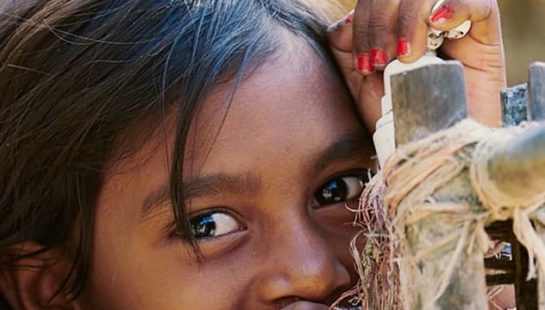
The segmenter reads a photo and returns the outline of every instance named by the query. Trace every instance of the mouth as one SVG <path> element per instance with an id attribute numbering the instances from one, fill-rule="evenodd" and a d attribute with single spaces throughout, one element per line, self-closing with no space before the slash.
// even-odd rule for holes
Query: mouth
<path id="1" fill-rule="evenodd" d="M 303 301 L 299 300 L 292 303 L 280 309 L 283 310 L 362 310 L 362 308 L 358 306 L 336 306 L 332 308 L 331 308 L 326 305 L 308 301 Z"/>
<path id="2" fill-rule="evenodd" d="M 291 303 L 285 307 L 284 307 L 280 310 L 325 310 L 329 309 L 328 306 L 308 301 L 303 301 L 299 300 L 301 301 L 296 301 Z"/>

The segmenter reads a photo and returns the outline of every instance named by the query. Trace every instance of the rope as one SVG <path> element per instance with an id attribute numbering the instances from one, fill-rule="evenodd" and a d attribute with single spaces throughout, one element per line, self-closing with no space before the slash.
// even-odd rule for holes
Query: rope
<path id="1" fill-rule="evenodd" d="M 391 269 L 394 261 L 399 268 L 400 296 L 403 306 L 419 304 L 423 308 L 434 308 L 435 303 L 442 297 L 454 279 L 458 269 L 473 258 L 482 262 L 485 254 L 494 246 L 485 231 L 487 225 L 496 221 L 513 220 L 513 230 L 516 237 L 527 249 L 531 258 L 529 277 L 535 276 L 534 258 L 545 273 L 545 247 L 531 221 L 545 225 L 545 208 L 540 209 L 545 203 L 545 194 L 528 202 L 506 195 L 496 188 L 488 175 L 487 164 L 497 147 L 522 134 L 534 124 L 527 124 L 520 127 L 492 129 L 467 119 L 447 130 L 436 133 L 424 139 L 402 146 L 386 161 L 383 171 L 377 174 L 362 195 L 359 212 L 364 214 L 368 208 L 376 209 L 377 201 L 381 201 L 385 215 L 382 233 L 388 236 L 382 240 L 391 244 L 382 247 L 390 250 L 388 260 L 390 274 L 382 275 L 383 281 L 391 282 Z M 363 283 L 370 283 L 365 276 L 370 273 L 363 265 L 358 268 Z M 427 273 L 426 283 L 416 283 L 414 275 Z M 413 300 L 415 291 L 428 300 Z M 483 268 L 482 296 L 486 297 Z M 377 283 L 376 269 L 372 280 Z M 421 267 L 424 261 L 428 267 Z"/>

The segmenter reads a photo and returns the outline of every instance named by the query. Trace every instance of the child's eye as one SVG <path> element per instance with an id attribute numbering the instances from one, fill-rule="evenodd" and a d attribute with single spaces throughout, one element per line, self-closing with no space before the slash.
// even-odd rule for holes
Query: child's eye
<path id="1" fill-rule="evenodd" d="M 223 212 L 214 212 L 212 213 L 198 215 L 190 219 L 193 234 L 196 239 L 201 239 L 218 237 L 220 236 L 229 234 L 233 232 L 241 230 L 241 226 L 237 220 L 234 217 Z"/>
<path id="2" fill-rule="evenodd" d="M 360 195 L 365 186 L 363 178 L 354 176 L 347 177 L 341 177 L 328 182 L 328 183 L 315 193 L 315 198 L 320 205 L 327 205 L 347 201 L 355 198 Z"/>

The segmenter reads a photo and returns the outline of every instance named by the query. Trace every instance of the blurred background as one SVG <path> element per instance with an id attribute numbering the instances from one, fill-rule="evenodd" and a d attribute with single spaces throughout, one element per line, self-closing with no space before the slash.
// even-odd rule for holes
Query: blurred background
<path id="1" fill-rule="evenodd" d="M 510 86 L 517 84 L 523 83 L 527 81 L 527 68 L 530 63 L 536 61 L 545 61 L 545 0 L 498 0 L 502 16 L 502 25 L 506 49 L 508 82 Z M 357 0 L 335 0 L 341 2 L 348 12 L 354 7 Z M 325 1 L 323 0 L 307 0 L 310 1 Z M 6 0 L 0 0 L 1 5 Z"/>
<path id="2" fill-rule="evenodd" d="M 504 37 L 504 42 L 506 50 L 508 82 L 510 86 L 517 84 L 523 83 L 527 81 L 527 69 L 530 63 L 537 61 L 545 61 L 545 0 L 498 0 L 502 16 L 502 25 Z M 347 9 L 352 9 L 357 0 L 340 0 Z"/>

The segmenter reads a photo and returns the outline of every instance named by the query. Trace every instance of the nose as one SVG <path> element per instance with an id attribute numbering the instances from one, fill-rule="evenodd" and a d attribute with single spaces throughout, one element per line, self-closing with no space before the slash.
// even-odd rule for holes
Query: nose
<path id="1" fill-rule="evenodd" d="M 292 217 L 290 221 L 284 221 L 283 225 L 277 229 L 269 239 L 271 241 L 268 245 L 268 256 L 264 259 L 267 263 L 262 264 L 267 268 L 261 274 L 259 287 L 260 295 L 269 303 L 277 305 L 285 305 L 299 299 L 331 304 L 340 293 L 350 288 L 351 280 L 349 269 L 353 263 L 347 251 L 339 253 L 340 247 L 332 245 L 333 240 L 327 238 L 325 233 L 318 225 L 314 225 L 311 221 L 305 222 Z M 349 245 L 347 240 L 338 240 L 338 242 L 346 242 L 346 250 Z"/>

